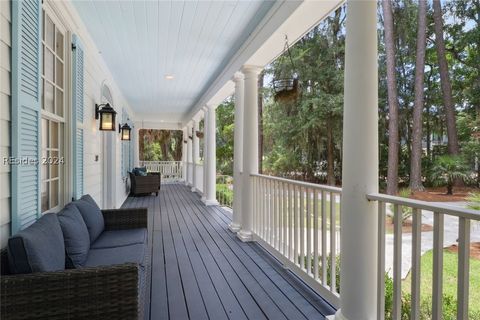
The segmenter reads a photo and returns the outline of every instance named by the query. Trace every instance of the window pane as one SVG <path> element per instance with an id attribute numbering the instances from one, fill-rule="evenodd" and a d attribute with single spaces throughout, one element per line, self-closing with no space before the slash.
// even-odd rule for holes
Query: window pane
<path id="1" fill-rule="evenodd" d="M 57 149 L 59 148 L 59 126 L 57 122 L 51 121 L 50 122 L 50 131 L 51 137 L 50 144 L 50 148 Z"/>
<path id="2" fill-rule="evenodd" d="M 43 184 L 42 182 L 41 201 L 41 211 L 44 212 L 48 210 L 50 208 L 49 203 L 49 196 L 48 198 L 49 190 L 49 184 L 48 182 L 44 182 Z"/>
<path id="3" fill-rule="evenodd" d="M 57 89 L 56 90 L 56 114 L 61 117 L 63 117 L 64 113 L 64 108 L 63 93 L 61 90 Z"/>
<path id="4" fill-rule="evenodd" d="M 46 180 L 49 178 L 48 173 L 48 166 L 45 162 L 44 160 L 47 159 L 48 155 L 47 151 L 46 150 L 42 150 L 42 155 L 41 164 L 42 162 L 41 171 L 41 181 Z"/>
<path id="5" fill-rule="evenodd" d="M 58 151 L 54 151 L 50 152 L 50 157 L 47 159 L 50 167 L 51 172 L 50 173 L 50 178 L 58 178 L 59 174 L 58 162 L 58 158 L 59 154 Z"/>
<path id="6" fill-rule="evenodd" d="M 48 46 L 53 49 L 54 48 L 55 28 L 54 24 L 50 18 L 46 13 L 45 15 L 45 19 L 46 17 L 45 24 L 45 41 Z"/>
<path id="7" fill-rule="evenodd" d="M 63 63 L 58 59 L 56 59 L 56 80 L 55 82 L 58 87 L 63 88 L 64 78 L 63 72 L 64 68 L 63 67 Z"/>
<path id="8" fill-rule="evenodd" d="M 54 68 L 55 58 L 53 53 L 47 48 L 45 48 L 44 53 L 44 76 L 51 81 L 54 82 Z"/>
<path id="9" fill-rule="evenodd" d="M 58 196 L 59 190 L 59 186 L 58 188 L 59 182 L 60 181 L 56 180 L 51 182 L 50 183 L 50 197 L 51 202 L 50 204 L 50 208 L 53 208 L 57 206 L 58 204 L 59 194 Z"/>
<path id="10" fill-rule="evenodd" d="M 42 119 L 42 148 L 47 148 L 48 146 L 49 137 L 48 122 L 46 119 Z"/>
<path id="11" fill-rule="evenodd" d="M 44 110 L 45 110 L 52 113 L 54 112 L 54 86 L 47 81 L 45 81 L 44 84 Z"/>
<path id="12" fill-rule="evenodd" d="M 56 32 L 56 53 L 63 61 L 64 49 L 64 37 L 62 33 L 57 29 Z"/>

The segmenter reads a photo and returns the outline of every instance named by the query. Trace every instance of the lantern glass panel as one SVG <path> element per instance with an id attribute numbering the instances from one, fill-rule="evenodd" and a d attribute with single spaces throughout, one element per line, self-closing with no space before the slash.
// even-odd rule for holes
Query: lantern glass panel
<path id="1" fill-rule="evenodd" d="M 110 130 L 110 131 L 114 130 L 114 123 L 113 114 L 109 113 L 101 113 L 101 125 L 100 130 Z"/>

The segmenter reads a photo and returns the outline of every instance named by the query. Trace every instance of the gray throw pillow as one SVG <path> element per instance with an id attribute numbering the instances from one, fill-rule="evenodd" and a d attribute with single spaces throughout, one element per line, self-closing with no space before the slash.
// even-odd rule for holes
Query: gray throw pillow
<path id="1" fill-rule="evenodd" d="M 52 213 L 47 213 L 29 227 L 19 232 L 10 238 L 8 242 L 8 257 L 10 272 L 17 274 L 22 274 L 36 272 L 45 272 L 65 270 L 65 250 L 63 234 L 56 214 Z"/>
<path id="2" fill-rule="evenodd" d="M 65 242 L 65 249 L 67 257 L 66 262 L 66 266 L 69 268 L 81 268 L 85 263 L 90 247 L 90 239 L 87 227 L 80 212 L 74 204 L 70 203 L 63 208 L 58 214 L 58 220 L 59 220 Z"/>
<path id="3" fill-rule="evenodd" d="M 104 231 L 105 225 L 103 215 L 96 203 L 92 204 L 85 196 L 78 200 L 73 202 L 79 211 L 87 227 L 89 235 L 90 243 L 93 243 L 100 235 Z"/>

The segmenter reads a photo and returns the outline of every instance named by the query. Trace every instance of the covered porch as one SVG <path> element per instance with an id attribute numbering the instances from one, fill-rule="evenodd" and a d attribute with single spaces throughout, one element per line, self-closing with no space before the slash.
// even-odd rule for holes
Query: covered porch
<path id="1" fill-rule="evenodd" d="M 294 43 L 345 1 L 254 1 L 250 4 L 212 1 L 193 7 L 173 1 L 167 10 L 163 2 L 102 2 L 8 1 L 8 18 L 3 19 L 14 31 L 7 42 L 12 44 L 12 104 L 11 119 L 12 143 L 3 149 L 12 158 L 33 157 L 37 162 L 24 167 L 12 166 L 3 182 L 8 186 L 8 221 L 1 226 L 7 231 L 1 241 L 27 228 L 48 211 L 56 212 L 73 200 L 90 193 L 102 208 L 148 208 L 149 252 L 147 319 L 316 319 L 361 320 L 385 318 L 386 213 L 394 218 L 392 266 L 393 297 L 389 317 L 402 319 L 402 207 L 413 211 L 411 310 L 413 320 L 419 318 L 422 209 L 433 214 L 433 267 L 432 318 L 441 320 L 443 303 L 442 279 L 445 215 L 458 219 L 458 266 L 457 319 L 468 319 L 469 289 L 469 271 L 470 223 L 480 220 L 478 212 L 380 194 L 378 184 L 378 101 L 377 0 L 347 0 L 342 167 L 342 188 L 307 183 L 258 174 L 258 74 L 282 52 L 286 35 Z M 216 193 L 216 107 L 233 93 L 235 101 L 234 162 L 234 197 L 232 210 L 226 210 L 219 205 Z M 182 130 L 182 161 L 145 163 L 139 157 L 139 129 Z M 44 109 L 42 83 L 48 83 L 48 74 L 42 75 L 42 50 L 55 52 L 54 63 L 66 66 L 60 72 L 70 87 L 54 82 L 51 87 L 65 105 L 65 116 L 54 113 L 61 109 L 55 104 L 53 113 Z M 139 165 L 161 174 L 163 182 L 158 196 L 131 197 L 128 172 Z M 56 176 L 45 179 L 43 169 L 38 163 L 43 151 L 66 155 L 67 163 Z M 99 127 L 96 115 L 99 106 L 112 105 L 118 117 L 107 131 Z M 42 39 L 43 19 L 52 25 L 56 39 L 65 45 L 65 56 L 49 47 L 49 39 Z M 52 122 L 61 143 L 50 139 L 43 148 L 42 131 L 52 133 L 41 125 Z M 129 140 L 117 137 L 117 122 L 128 125 L 132 130 Z M 20 46 L 21 32 L 27 32 L 26 39 L 36 45 L 37 51 Z M 204 160 L 199 161 L 200 141 L 197 133 L 203 125 Z M 33 58 L 37 64 L 19 68 L 19 60 L 29 64 Z M 196 23 L 182 24 L 185 12 L 187 21 Z M 24 22 L 31 18 L 35 28 Z"/>
<path id="2" fill-rule="evenodd" d="M 228 230 L 228 226 L 231 222 L 231 212 L 217 206 L 205 206 L 197 195 L 191 192 L 189 188 L 182 184 L 173 183 L 164 185 L 159 196 L 129 197 L 124 204 L 126 208 L 147 207 L 149 212 L 149 222 L 153 229 L 151 253 L 152 264 L 151 273 L 151 295 L 150 308 L 145 313 L 147 319 L 321 319 L 334 312 L 333 307 L 284 267 L 272 256 L 256 243 L 244 243 Z"/>

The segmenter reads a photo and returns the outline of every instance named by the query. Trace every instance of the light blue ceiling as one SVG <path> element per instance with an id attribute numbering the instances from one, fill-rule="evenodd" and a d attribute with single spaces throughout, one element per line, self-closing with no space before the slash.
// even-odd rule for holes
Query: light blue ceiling
<path id="1" fill-rule="evenodd" d="M 173 113 L 182 115 L 189 111 L 243 43 L 272 6 L 275 1 L 245 0 L 202 1 L 198 0 L 184 1 L 150 1 L 138 0 L 132 1 L 118 0 L 98 1 L 74 0 L 74 5 L 101 53 L 121 90 L 135 111 L 141 114 L 157 114 Z M 175 76 L 173 80 L 164 79 L 166 74 Z"/>

